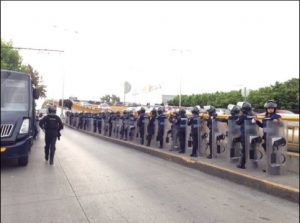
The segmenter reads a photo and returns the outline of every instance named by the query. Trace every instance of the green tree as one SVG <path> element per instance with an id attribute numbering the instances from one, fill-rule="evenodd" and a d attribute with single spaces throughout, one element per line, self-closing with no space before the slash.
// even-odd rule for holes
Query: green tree
<path id="1" fill-rule="evenodd" d="M 19 54 L 18 50 L 14 49 L 13 47 L 13 43 L 11 42 L 7 42 L 1 39 L 1 69 L 13 70 L 14 71 L 19 71 L 27 73 L 31 76 L 32 82 L 38 93 L 39 97 L 45 98 L 46 96 L 46 85 L 43 84 L 40 77 L 39 73 L 35 70 L 33 68 L 30 64 L 26 65 L 22 64 L 22 58 Z"/>
<path id="2" fill-rule="evenodd" d="M 273 85 L 257 89 L 258 90 L 251 90 L 247 99 L 252 105 L 255 108 L 261 109 L 264 105 L 267 100 L 273 99 L 277 101 L 279 107 L 283 109 L 292 109 L 297 111 L 299 108 L 299 78 L 294 78 L 283 83 L 277 82 Z M 222 92 L 208 93 L 188 95 L 182 95 L 182 106 L 192 106 L 199 105 L 202 107 L 206 105 L 212 105 L 218 107 L 226 108 L 228 104 L 235 104 L 240 101 L 244 100 L 242 96 L 240 91 L 231 91 L 229 92 Z M 179 96 L 176 96 L 174 99 L 168 102 L 171 105 L 179 105 Z"/>

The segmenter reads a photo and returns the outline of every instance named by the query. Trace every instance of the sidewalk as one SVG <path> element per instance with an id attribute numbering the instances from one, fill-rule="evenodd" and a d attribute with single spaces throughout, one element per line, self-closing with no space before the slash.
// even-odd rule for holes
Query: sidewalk
<path id="1" fill-rule="evenodd" d="M 204 157 L 199 157 L 195 158 L 188 156 L 191 152 L 191 148 L 188 148 L 185 154 L 180 154 L 175 151 L 170 151 L 167 149 L 162 149 L 135 144 L 135 143 L 104 136 L 103 135 L 87 131 L 75 129 L 76 130 L 119 144 L 133 148 L 167 160 L 169 160 L 188 167 L 200 170 L 201 171 L 216 176 L 262 191 L 291 201 L 299 203 L 299 174 L 290 172 L 287 172 L 286 175 L 278 176 L 269 176 L 265 173 L 259 170 L 249 169 L 240 169 L 236 168 L 236 164 L 220 159 L 208 159 Z M 66 124 L 67 127 L 73 128 Z"/>

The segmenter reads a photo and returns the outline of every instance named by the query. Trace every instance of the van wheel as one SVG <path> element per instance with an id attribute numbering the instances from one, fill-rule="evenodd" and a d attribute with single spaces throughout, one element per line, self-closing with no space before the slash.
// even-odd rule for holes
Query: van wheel
<path id="1" fill-rule="evenodd" d="M 18 166 L 26 166 L 28 163 L 28 156 L 24 156 L 26 157 L 20 157 L 18 160 Z"/>

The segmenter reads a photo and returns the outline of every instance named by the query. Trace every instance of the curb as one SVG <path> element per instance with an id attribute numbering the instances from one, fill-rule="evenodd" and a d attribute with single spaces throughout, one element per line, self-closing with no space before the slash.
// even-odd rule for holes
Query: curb
<path id="1" fill-rule="evenodd" d="M 269 194 L 282 198 L 286 199 L 293 202 L 299 203 L 299 188 L 296 188 L 266 180 L 262 179 L 242 173 L 238 172 L 209 163 L 205 162 L 201 160 L 195 160 L 176 154 L 169 152 L 156 148 L 140 145 L 126 141 L 116 139 L 101 135 L 97 133 L 90 132 L 72 127 L 65 123 L 63 124 L 68 127 L 84 133 L 90 135 L 121 145 L 138 150 L 175 163 L 204 172 L 205 173 L 225 179 L 236 183 L 250 187 Z"/>

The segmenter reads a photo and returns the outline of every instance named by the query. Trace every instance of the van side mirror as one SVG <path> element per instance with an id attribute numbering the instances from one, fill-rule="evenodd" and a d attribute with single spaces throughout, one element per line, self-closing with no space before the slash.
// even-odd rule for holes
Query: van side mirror
<path id="1" fill-rule="evenodd" d="M 34 99 L 38 99 L 39 97 L 39 96 L 38 92 L 36 88 L 33 88 L 33 95 Z"/>

